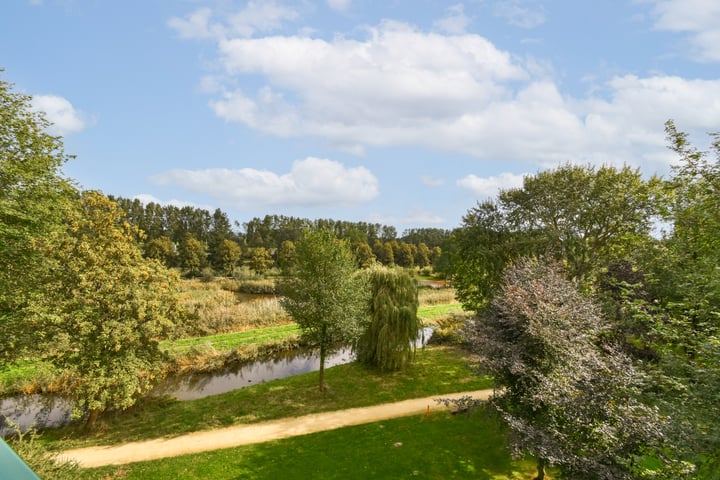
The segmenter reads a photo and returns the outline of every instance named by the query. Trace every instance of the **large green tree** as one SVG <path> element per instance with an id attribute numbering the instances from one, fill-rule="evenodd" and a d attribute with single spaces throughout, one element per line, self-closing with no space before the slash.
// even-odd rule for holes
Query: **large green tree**
<path id="1" fill-rule="evenodd" d="M 42 114 L 31 109 L 30 97 L 14 92 L 11 84 L 0 79 L 0 338 L 0 359 L 7 359 L 16 355 L 22 347 L 33 344 L 32 334 L 21 312 L 31 292 L 37 290 L 36 275 L 46 266 L 42 255 L 35 247 L 35 242 L 60 228 L 66 204 L 75 188 L 61 174 L 61 167 L 70 157 L 64 153 L 62 139 L 48 134 L 46 130 L 49 124 Z"/>
<path id="2" fill-rule="evenodd" d="M 356 350 L 358 361 L 377 367 L 381 370 L 399 370 L 409 364 L 413 357 L 416 347 L 416 343 L 421 327 L 421 323 L 417 316 L 418 302 L 417 286 L 415 280 L 405 271 L 398 269 L 390 269 L 383 267 L 376 267 L 369 271 L 371 294 L 368 323 L 357 342 Z"/>
<path id="3" fill-rule="evenodd" d="M 179 266 L 187 272 L 191 276 L 198 276 L 203 268 L 207 265 L 207 254 L 206 249 L 202 242 L 190 233 L 186 233 L 183 237 L 178 249 L 178 260 Z"/>
<path id="4" fill-rule="evenodd" d="M 88 424 L 92 426 L 99 413 L 109 409 L 124 409 L 133 405 L 137 399 L 151 389 L 158 371 L 162 354 L 159 347 L 159 340 L 171 333 L 182 312 L 178 297 L 178 277 L 157 261 L 144 258 L 137 240 L 138 231 L 122 220 L 122 213 L 115 204 L 99 192 L 83 192 L 74 206 L 66 211 L 66 227 L 64 231 L 54 232 L 38 243 L 49 268 L 36 280 L 41 288 L 31 299 L 24 313 L 30 321 L 37 345 L 47 360 L 73 376 L 75 381 L 68 383 L 77 413 L 88 413 Z"/>
<path id="5" fill-rule="evenodd" d="M 526 176 L 522 187 L 501 191 L 496 201 L 485 202 L 470 210 L 464 219 L 463 228 L 456 232 L 459 264 L 454 270 L 459 296 L 465 305 L 476 310 L 486 307 L 499 283 L 502 272 L 512 259 L 527 255 L 549 254 L 565 264 L 569 277 L 590 284 L 611 260 L 623 257 L 647 241 L 655 218 L 659 212 L 662 184 L 658 178 L 644 179 L 639 171 L 626 167 L 621 168 L 566 165 L 553 170 L 544 171 L 532 176 Z"/>
<path id="6" fill-rule="evenodd" d="M 357 274 L 356 262 L 347 242 L 338 239 L 331 231 L 323 229 L 315 232 L 306 232 L 304 237 L 296 243 L 297 260 L 286 279 L 279 284 L 279 290 L 283 296 L 281 304 L 302 330 L 301 336 L 309 345 L 319 350 L 320 360 L 319 387 L 321 391 L 325 391 L 324 374 L 326 356 L 335 348 L 350 344 L 358 335 L 362 320 L 367 314 L 369 292 L 365 277 Z"/>
<path id="7" fill-rule="evenodd" d="M 215 266 L 227 276 L 232 276 L 236 266 L 238 265 L 242 257 L 242 249 L 234 240 L 224 239 L 220 243 L 215 252 Z"/>
<path id="8" fill-rule="evenodd" d="M 677 155 L 679 161 L 666 185 L 670 199 L 667 220 L 672 227 L 665 239 L 643 256 L 645 271 L 644 282 L 636 287 L 647 292 L 641 299 L 644 304 L 633 298 L 622 305 L 622 312 L 629 312 L 636 324 L 647 326 L 645 346 L 659 356 L 659 362 L 652 364 L 657 377 L 657 400 L 674 419 L 672 440 L 681 459 L 691 462 L 696 467 L 692 478 L 715 479 L 720 468 L 720 433 L 715 426 L 720 415 L 720 271 L 720 142 L 720 133 L 711 134 L 710 151 L 702 151 L 690 144 L 687 134 L 677 130 L 673 122 L 665 124 L 669 146 Z"/>

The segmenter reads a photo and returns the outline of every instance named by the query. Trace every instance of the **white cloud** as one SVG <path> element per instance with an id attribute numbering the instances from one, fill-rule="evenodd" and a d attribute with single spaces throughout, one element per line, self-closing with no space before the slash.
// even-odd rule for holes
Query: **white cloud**
<path id="1" fill-rule="evenodd" d="M 37 111 L 41 111 L 45 113 L 45 118 L 53 124 L 48 128 L 49 132 L 55 135 L 65 135 L 82 131 L 87 126 L 87 122 L 82 118 L 82 114 L 75 109 L 70 101 L 62 97 L 53 95 L 37 95 L 32 97 L 32 108 Z"/>
<path id="2" fill-rule="evenodd" d="M 720 3 L 716 0 L 651 0 L 655 5 L 654 11 L 656 18 L 655 28 L 662 30 L 688 33 L 693 50 L 690 54 L 700 61 L 709 62 L 720 62 Z"/>
<path id="3" fill-rule="evenodd" d="M 209 211 L 214 209 L 212 207 L 206 206 L 199 206 L 190 202 L 174 199 L 167 201 L 161 200 L 154 196 L 150 194 L 139 194 L 135 196 L 134 195 L 133 200 L 136 199 L 140 201 L 144 205 L 151 203 L 162 205 L 168 205 L 177 207 L 181 208 L 189 206 L 190 207 L 204 209 Z"/>
<path id="4" fill-rule="evenodd" d="M 250 0 L 243 9 L 235 11 L 225 11 L 215 12 L 209 8 L 199 8 L 184 18 L 174 17 L 170 18 L 167 23 L 169 27 L 177 31 L 182 38 L 224 38 L 228 36 L 236 35 L 247 38 L 258 32 L 270 32 L 281 28 L 284 22 L 293 20 L 298 17 L 298 12 L 273 0 L 265 1 L 254 1 Z"/>
<path id="5" fill-rule="evenodd" d="M 545 22 L 545 14 L 543 6 L 536 1 L 530 0 L 503 0 L 496 3 L 495 8 L 495 15 L 505 18 L 510 24 L 521 28 L 529 29 L 537 27 Z"/>
<path id="6" fill-rule="evenodd" d="M 345 11 L 349 8 L 351 4 L 351 0 L 326 0 L 327 5 L 332 9 L 338 11 Z"/>
<path id="7" fill-rule="evenodd" d="M 212 12 L 210 8 L 201 8 L 192 13 L 185 18 L 172 17 L 167 21 L 168 26 L 174 29 L 183 38 L 210 38 L 222 34 L 222 31 L 216 29 L 213 31 L 209 23 Z"/>
<path id="8" fill-rule="evenodd" d="M 225 69 L 212 86 L 219 92 L 208 104 L 220 118 L 278 137 L 319 137 L 340 150 L 363 155 L 368 148 L 394 146 L 424 147 L 464 154 L 491 161 L 520 160 L 545 168 L 568 162 L 641 166 L 649 171 L 664 171 L 673 155 L 665 148 L 663 123 L 673 117 L 683 131 L 714 131 L 720 123 L 720 81 L 664 76 L 640 77 L 629 75 L 615 77 L 583 97 L 562 95 L 550 69 L 531 59 L 524 60 L 498 48 L 481 36 L 472 34 L 450 35 L 422 31 L 403 23 L 387 21 L 367 29 L 364 38 L 335 37 L 329 40 L 299 36 L 268 36 L 260 38 L 229 38 L 218 42 L 219 62 Z M 245 77 L 263 81 L 255 92 L 237 88 Z"/>
<path id="9" fill-rule="evenodd" d="M 470 22 L 470 18 L 465 13 L 463 4 L 458 4 L 448 8 L 446 16 L 443 18 L 434 22 L 435 29 L 451 34 L 464 34 Z"/>
<path id="10" fill-rule="evenodd" d="M 336 161 L 308 157 L 308 158 L 294 162 L 290 173 L 278 174 L 270 171 L 247 168 L 240 169 L 172 170 L 155 176 L 150 179 L 159 185 L 175 185 L 195 192 L 212 195 L 227 204 L 246 206 L 271 205 L 306 206 L 319 205 L 353 205 L 369 201 L 378 195 L 378 182 L 375 176 L 365 167 L 348 168 Z"/>
<path id="11" fill-rule="evenodd" d="M 526 174 L 521 174 L 503 173 L 497 176 L 481 177 L 471 174 L 457 181 L 457 185 L 470 190 L 474 192 L 475 196 L 479 199 L 493 198 L 497 196 L 500 190 L 521 187 L 523 183 L 523 179 Z"/>

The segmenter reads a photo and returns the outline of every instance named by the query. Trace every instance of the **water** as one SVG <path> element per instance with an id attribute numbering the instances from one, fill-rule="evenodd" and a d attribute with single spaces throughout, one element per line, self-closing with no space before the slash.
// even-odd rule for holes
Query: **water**
<path id="1" fill-rule="evenodd" d="M 168 395 L 180 400 L 193 400 L 226 392 L 267 381 L 319 370 L 320 361 L 317 353 L 304 353 L 298 355 L 247 364 L 217 372 L 190 374 L 168 378 L 154 390 L 153 395 Z M 355 359 L 350 349 L 343 349 L 327 357 L 325 363 L 326 368 L 348 363 Z"/>
<path id="2" fill-rule="evenodd" d="M 199 399 L 268 381 L 319 370 L 319 356 L 317 352 L 303 351 L 292 353 L 271 359 L 244 364 L 217 372 L 189 374 L 168 378 L 151 393 L 157 396 L 168 395 L 182 401 Z M 35 394 L 7 398 L 0 401 L 0 437 L 10 432 L 3 420 L 7 418 L 20 426 L 23 431 L 33 425 L 39 428 L 49 428 L 61 426 L 70 422 L 72 406 L 70 400 L 59 396 Z M 354 355 L 348 347 L 327 356 L 325 364 L 326 368 L 348 363 L 354 360 Z M 432 335 L 433 329 L 427 326 L 419 335 L 415 343 L 418 348 L 424 346 Z"/>
<path id="3" fill-rule="evenodd" d="M 69 399 L 55 395 L 32 394 L 6 398 L 0 401 L 0 436 L 4 436 L 14 431 L 4 419 L 9 419 L 24 431 L 33 426 L 40 428 L 51 428 L 65 425 L 71 421 L 72 403 Z"/>

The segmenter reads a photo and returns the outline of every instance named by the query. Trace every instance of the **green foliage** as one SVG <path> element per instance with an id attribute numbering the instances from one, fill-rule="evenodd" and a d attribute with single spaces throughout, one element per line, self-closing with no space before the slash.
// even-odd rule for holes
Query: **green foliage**
<path id="1" fill-rule="evenodd" d="M 175 245 L 169 237 L 162 236 L 152 239 L 145 243 L 144 250 L 145 256 L 148 258 L 155 259 L 161 262 L 167 267 L 171 267 L 175 265 L 175 260 L 176 254 L 175 249 Z"/>
<path id="2" fill-rule="evenodd" d="M 207 256 L 205 246 L 196 238 L 192 234 L 188 233 L 183 238 L 178 249 L 178 260 L 180 267 L 186 271 L 189 276 L 198 276 L 203 268 L 207 265 Z"/>
<path id="3" fill-rule="evenodd" d="M 496 202 L 485 202 L 472 209 L 464 219 L 463 228 L 456 232 L 459 264 L 456 268 L 458 296 L 469 309 L 481 310 L 487 306 L 499 284 L 502 272 L 511 261 L 522 256 L 549 254 L 566 265 L 569 277 L 584 283 L 592 283 L 607 264 L 617 258 L 621 258 L 648 238 L 652 221 L 661 210 L 662 189 L 660 179 L 643 180 L 638 169 L 565 165 L 558 168 L 525 177 L 523 187 L 501 191 Z"/>
<path id="4" fill-rule="evenodd" d="M 720 468 L 720 436 L 714 426 L 720 413 L 718 394 L 720 390 L 720 271 L 720 144 L 720 134 L 711 134 L 711 149 L 716 157 L 714 161 L 708 158 L 708 152 L 700 151 L 689 143 L 686 134 L 678 131 L 670 120 L 665 126 L 670 148 L 678 155 L 680 161 L 674 168 L 674 176 L 666 184 L 670 201 L 666 219 L 672 223 L 672 229 L 662 243 L 641 258 L 647 273 L 642 287 L 646 293 L 639 298 L 625 298 L 620 308 L 638 324 L 646 326 L 645 343 L 660 358 L 652 366 L 657 386 L 654 399 L 674 419 L 671 437 L 675 455 L 695 465 L 694 478 L 715 479 Z"/>
<path id="5" fill-rule="evenodd" d="M 239 263 L 242 257 L 242 251 L 239 245 L 234 241 L 226 239 L 223 239 L 217 247 L 215 257 L 215 264 L 217 268 L 227 276 L 232 276 L 235 268 Z"/>
<path id="6" fill-rule="evenodd" d="M 158 370 L 161 353 L 156 339 L 169 335 L 182 312 L 178 299 L 177 276 L 155 261 L 143 258 L 136 239 L 137 231 L 126 223 L 121 223 L 121 213 L 113 202 L 97 192 L 84 192 L 77 202 L 76 208 L 67 212 L 67 230 L 44 238 L 39 247 L 49 265 L 46 275 L 37 279 L 44 292 L 33 297 L 26 313 L 31 322 L 39 351 L 44 352 L 48 361 L 74 375 L 76 379 L 70 386 L 77 413 L 90 412 L 90 424 L 98 413 L 110 408 L 123 410 L 134 404 L 137 398 L 152 388 L 154 373 Z"/>
<path id="7" fill-rule="evenodd" d="M 357 264 L 359 268 L 368 268 L 372 266 L 376 261 L 376 257 L 371 248 L 366 242 L 354 243 L 352 249 L 354 254 L 356 258 Z"/>
<path id="8" fill-rule="evenodd" d="M 375 268 L 369 271 L 369 279 L 371 291 L 371 297 L 369 313 L 369 321 L 364 331 L 357 341 L 356 348 L 357 359 L 366 364 L 374 366 L 381 370 L 398 370 L 407 366 L 413 358 L 415 351 L 415 345 L 421 326 L 421 321 L 417 318 L 418 302 L 417 286 L 413 278 L 404 271 L 384 268 Z"/>
<path id="9" fill-rule="evenodd" d="M 266 248 L 262 247 L 252 249 L 251 256 L 249 262 L 250 268 L 255 271 L 255 273 L 259 275 L 264 273 L 271 268 L 274 262 L 272 257 L 270 253 Z"/>
<path id="10" fill-rule="evenodd" d="M 500 294 L 493 301 L 488 314 L 474 322 L 471 340 L 483 360 L 481 366 L 494 377 L 499 393 L 491 400 L 510 427 L 512 445 L 516 452 L 533 454 L 538 460 L 538 478 L 542 478 L 545 465 L 556 465 L 568 478 L 631 479 L 645 476 L 634 461 L 657 448 L 663 436 L 661 419 L 656 410 L 638 402 L 643 378 L 627 358 L 609 344 L 601 344 L 600 339 L 607 326 L 595 304 L 579 292 L 555 264 L 526 259 L 517 262 L 504 273 Z"/>
<path id="11" fill-rule="evenodd" d="M 29 297 L 38 290 L 34 277 L 46 266 L 41 254 L 35 247 L 35 241 L 48 235 L 61 227 L 65 209 L 75 188 L 61 175 L 61 168 L 70 157 L 64 153 L 61 138 L 49 135 L 46 131 L 49 124 L 45 117 L 31 108 L 30 97 L 12 91 L 12 85 L 0 79 L 0 338 L 0 360 L 11 358 L 27 346 L 32 346 L 34 341 L 31 329 L 21 311 Z"/>
<path id="12" fill-rule="evenodd" d="M 75 480 L 79 477 L 80 469 L 77 463 L 72 461 L 58 459 L 53 452 L 48 451 L 39 440 L 39 436 L 36 430 L 32 429 L 22 432 L 18 426 L 7 420 L 14 431 L 12 436 L 9 440 L 9 444 L 17 454 L 35 473 L 40 479 L 65 480 Z"/>
<path id="13" fill-rule="evenodd" d="M 296 253 L 295 244 L 289 240 L 282 241 L 283 242 L 278 250 L 277 257 L 277 261 L 278 265 L 281 269 L 286 271 L 292 269 L 296 261 Z"/>
<path id="14" fill-rule="evenodd" d="M 309 345 L 320 350 L 320 390 L 324 390 L 324 363 L 327 353 L 344 342 L 349 343 L 357 337 L 360 324 L 367 310 L 369 292 L 364 278 L 356 273 L 355 260 L 347 243 L 337 239 L 333 233 L 328 230 L 320 230 L 316 232 L 308 232 L 297 244 L 297 263 L 290 276 L 280 283 L 279 290 L 283 296 L 282 305 L 302 329 L 302 338 Z"/>

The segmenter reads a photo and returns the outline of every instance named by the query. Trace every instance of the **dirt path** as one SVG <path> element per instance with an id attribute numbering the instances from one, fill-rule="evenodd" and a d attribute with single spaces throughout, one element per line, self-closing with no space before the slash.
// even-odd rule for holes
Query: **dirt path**
<path id="1" fill-rule="evenodd" d="M 207 431 L 196 432 L 172 438 L 164 438 L 135 442 L 112 446 L 100 446 L 68 450 L 60 454 L 61 457 L 76 460 L 83 467 L 94 467 L 144 461 L 268 441 L 400 417 L 426 413 L 428 406 L 431 411 L 446 408 L 434 402 L 436 398 L 458 398 L 468 394 L 477 399 L 487 399 L 493 390 L 481 390 L 421 398 L 374 406 L 313 414 L 307 416 L 281 419 L 262 423 L 240 425 Z"/>

